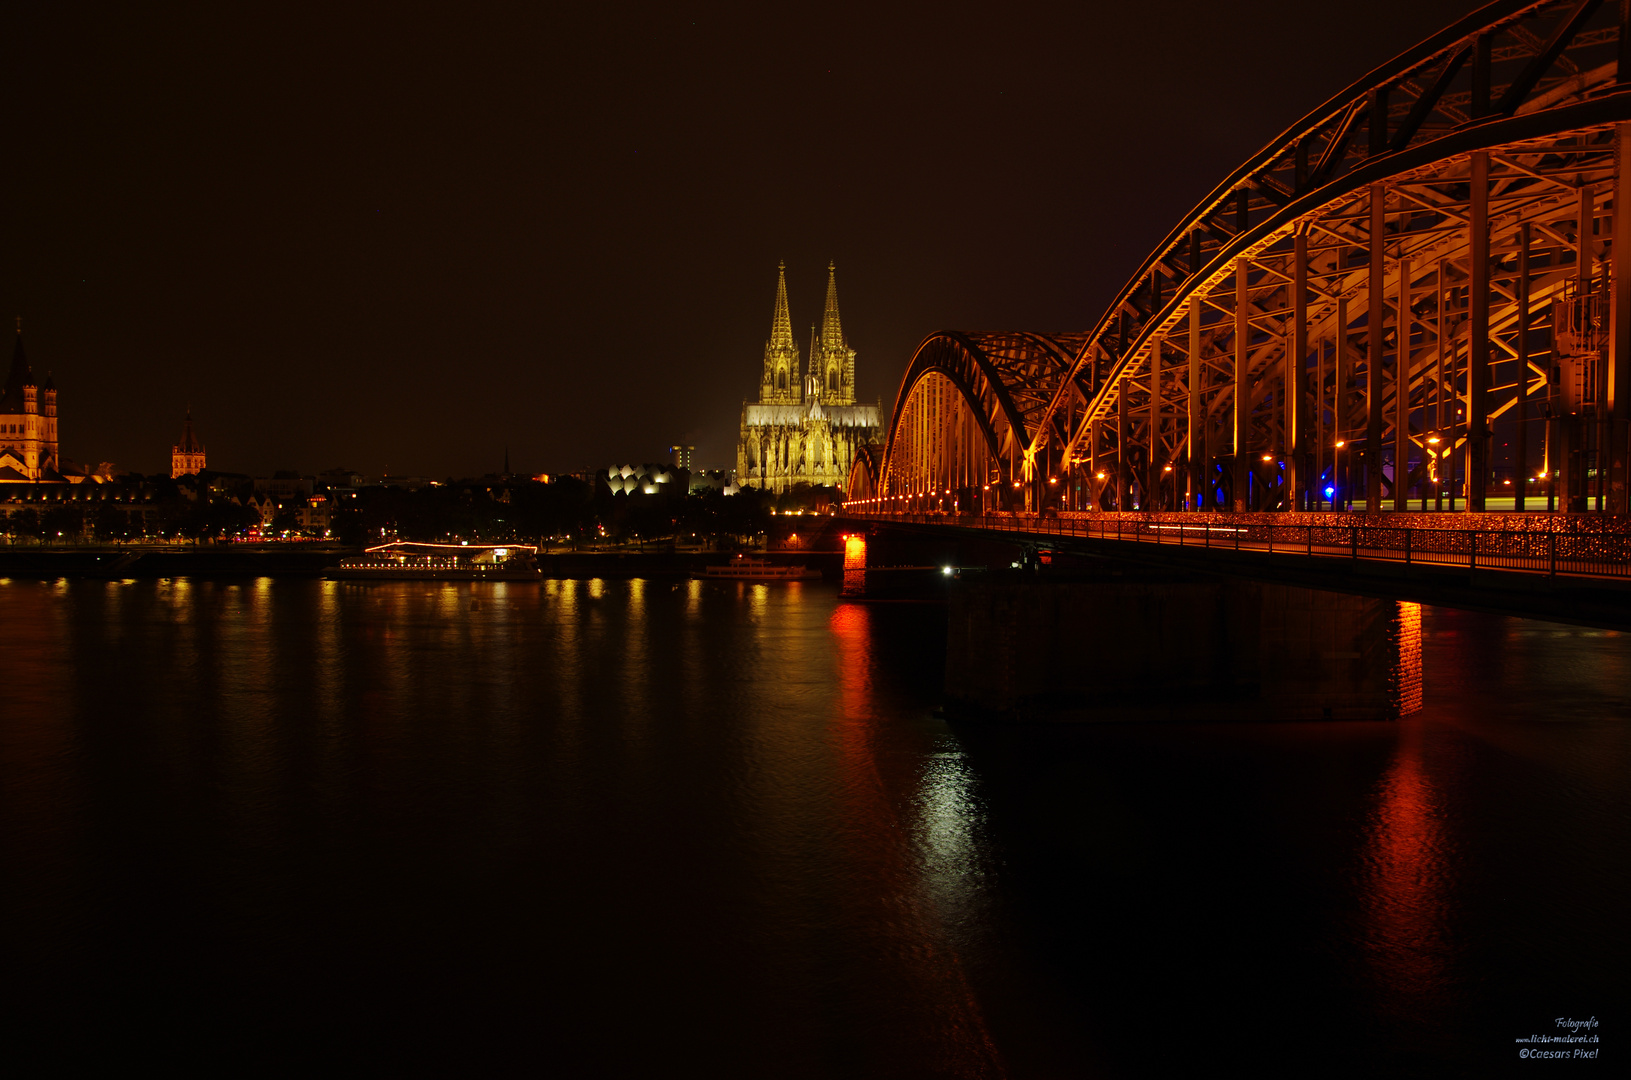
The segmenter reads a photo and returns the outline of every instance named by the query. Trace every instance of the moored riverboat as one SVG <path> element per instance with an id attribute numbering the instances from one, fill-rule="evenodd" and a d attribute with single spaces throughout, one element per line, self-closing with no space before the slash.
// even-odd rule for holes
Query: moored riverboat
<path id="1" fill-rule="evenodd" d="M 489 545 L 443 544 L 395 541 L 366 549 L 362 556 L 346 559 L 326 573 L 327 578 L 339 580 L 376 580 L 539 581 L 543 576 L 535 561 L 537 547 L 532 545 L 500 544 Z"/>

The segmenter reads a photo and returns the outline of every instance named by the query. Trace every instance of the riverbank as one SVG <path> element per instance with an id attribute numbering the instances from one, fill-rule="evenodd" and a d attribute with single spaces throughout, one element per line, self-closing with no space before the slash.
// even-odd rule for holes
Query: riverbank
<path id="1" fill-rule="evenodd" d="M 67 577 L 81 578 L 142 579 L 177 577 L 319 577 L 346 557 L 361 554 L 360 549 L 336 545 L 224 545 L 191 547 L 37 547 L 0 549 L 0 577 L 49 579 Z M 537 561 L 544 577 L 581 579 L 686 578 L 707 566 L 728 563 L 730 553 L 690 551 L 570 551 L 538 555 Z M 841 574 L 842 555 L 838 552 L 771 552 L 762 556 L 777 564 L 805 564 L 821 570 L 824 577 L 835 579 Z"/>

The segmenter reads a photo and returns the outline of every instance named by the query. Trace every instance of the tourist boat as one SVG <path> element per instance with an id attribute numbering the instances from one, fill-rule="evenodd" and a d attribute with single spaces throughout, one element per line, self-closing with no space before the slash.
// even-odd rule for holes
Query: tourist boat
<path id="1" fill-rule="evenodd" d="M 774 563 L 767 559 L 736 554 L 727 564 L 706 566 L 694 577 L 707 580 L 778 581 L 819 579 L 821 575 L 820 569 L 810 568 L 804 564 Z"/>
<path id="2" fill-rule="evenodd" d="M 395 541 L 366 549 L 363 556 L 345 559 L 326 573 L 327 578 L 341 580 L 380 580 L 541 581 L 542 573 L 535 563 L 536 546 L 509 544 L 475 545 L 465 543 L 447 544 Z"/>

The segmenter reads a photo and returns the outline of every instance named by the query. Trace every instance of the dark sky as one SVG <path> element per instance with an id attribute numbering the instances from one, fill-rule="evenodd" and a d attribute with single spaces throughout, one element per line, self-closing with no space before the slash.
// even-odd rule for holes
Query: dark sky
<path id="1" fill-rule="evenodd" d="M 66 456 L 145 472 L 163 469 L 189 402 L 214 468 L 262 474 L 281 468 L 453 476 L 498 470 L 506 443 L 516 471 L 560 471 L 661 458 L 674 439 L 694 441 L 702 464 L 733 465 L 741 400 L 756 391 L 778 260 L 785 259 L 800 347 L 820 313 L 828 259 L 837 260 L 843 314 L 864 398 L 891 403 L 914 345 L 933 329 L 1086 329 L 1115 290 L 1185 211 L 1246 157 L 1334 91 L 1470 10 L 1446 0 L 1367 0 L 1345 4 L 1216 1 L 1210 3 L 842 5 L 211 5 L 194 8 L 10 4 L 0 24 L 7 46 L 0 312 L 20 314 L 36 373 L 56 373 Z"/>

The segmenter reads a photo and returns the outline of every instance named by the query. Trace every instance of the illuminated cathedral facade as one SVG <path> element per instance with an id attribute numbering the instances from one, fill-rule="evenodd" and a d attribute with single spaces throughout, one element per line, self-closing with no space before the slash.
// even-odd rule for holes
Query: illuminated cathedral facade
<path id="1" fill-rule="evenodd" d="M 819 337 L 813 331 L 807 365 L 793 337 L 783 263 L 779 267 L 771 336 L 765 346 L 758 402 L 744 401 L 736 473 L 738 483 L 780 493 L 800 484 L 839 486 L 845 482 L 856 452 L 880 432 L 879 405 L 856 404 L 855 383 L 856 354 L 843 336 L 837 301 L 835 267 L 829 262 L 829 280 Z"/>

